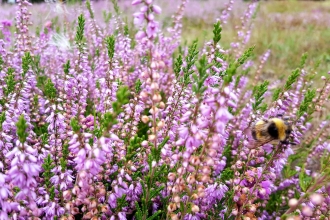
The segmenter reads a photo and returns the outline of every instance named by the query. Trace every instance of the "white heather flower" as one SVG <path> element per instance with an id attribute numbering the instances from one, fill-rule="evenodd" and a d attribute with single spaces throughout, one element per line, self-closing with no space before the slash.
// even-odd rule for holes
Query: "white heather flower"
<path id="1" fill-rule="evenodd" d="M 63 34 L 59 34 L 55 33 L 49 43 L 50 45 L 55 46 L 60 50 L 63 51 L 67 51 L 72 49 L 70 48 L 72 48 L 70 43 L 68 37 Z"/>

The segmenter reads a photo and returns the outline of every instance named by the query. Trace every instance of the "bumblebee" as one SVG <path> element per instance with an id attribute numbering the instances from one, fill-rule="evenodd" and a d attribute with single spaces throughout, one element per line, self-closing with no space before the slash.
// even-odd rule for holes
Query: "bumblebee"
<path id="1" fill-rule="evenodd" d="M 292 125 L 289 121 L 288 118 L 280 119 L 282 118 L 272 118 L 267 120 L 265 119 L 257 121 L 252 127 L 252 137 L 257 141 L 258 145 L 262 145 L 268 143 L 272 141 L 277 141 L 277 140 L 284 144 L 289 144 L 288 139 L 292 131 L 293 130 Z"/>

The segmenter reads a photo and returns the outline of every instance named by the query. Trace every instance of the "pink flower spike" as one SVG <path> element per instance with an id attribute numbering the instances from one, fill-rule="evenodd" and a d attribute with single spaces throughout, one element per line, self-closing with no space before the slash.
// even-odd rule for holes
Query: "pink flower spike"
<path id="1" fill-rule="evenodd" d="M 155 14 L 159 14 L 163 11 L 162 10 L 159 6 L 155 5 L 153 5 L 152 8 L 153 12 L 157 13 Z"/>
<path id="2" fill-rule="evenodd" d="M 133 0 L 131 4 L 133 5 L 137 5 L 141 3 L 143 1 L 141 0 Z"/>
<path id="3" fill-rule="evenodd" d="M 154 37 L 156 33 L 158 30 L 158 22 L 152 21 L 153 22 L 149 22 L 147 28 L 146 32 L 149 38 Z"/>

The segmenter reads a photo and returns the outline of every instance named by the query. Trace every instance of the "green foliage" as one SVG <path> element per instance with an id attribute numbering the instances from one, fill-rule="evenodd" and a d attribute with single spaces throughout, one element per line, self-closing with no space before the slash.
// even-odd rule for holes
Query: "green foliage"
<path id="1" fill-rule="evenodd" d="M 117 199 L 117 205 L 116 209 L 117 211 L 121 211 L 123 207 L 124 207 L 128 206 L 128 202 L 126 200 L 126 195 L 125 193 L 122 197 L 118 198 Z"/>
<path id="2" fill-rule="evenodd" d="M 192 90 L 198 95 L 196 96 L 201 96 L 207 88 L 204 84 L 204 83 L 208 76 L 207 71 L 207 70 L 209 67 L 206 56 L 205 55 L 199 60 L 199 64 L 197 65 L 198 75 L 195 72 L 192 76 L 194 80 L 194 85 L 193 83 Z"/>
<path id="3" fill-rule="evenodd" d="M 307 156 L 306 152 L 302 151 L 293 154 L 288 157 L 288 161 L 286 165 L 284 167 L 282 171 L 282 173 L 285 178 L 289 178 L 297 174 L 297 172 L 292 166 L 292 164 L 296 163 L 299 166 L 301 162 L 300 160 L 306 156 Z"/>
<path id="4" fill-rule="evenodd" d="M 34 126 L 33 132 L 34 131 L 38 137 L 43 135 L 46 134 L 48 135 L 48 126 L 49 124 L 47 123 L 42 124 L 44 125 L 38 125 Z"/>
<path id="5" fill-rule="evenodd" d="M 141 142 L 145 139 L 137 136 L 134 136 L 131 140 L 130 138 L 129 144 L 127 148 L 126 159 L 128 161 L 133 159 L 136 154 L 137 150 L 137 149 L 141 147 Z"/>
<path id="6" fill-rule="evenodd" d="M 70 124 L 72 128 L 72 130 L 76 133 L 80 131 L 81 126 L 79 124 L 78 120 L 76 118 L 72 118 L 70 122 Z"/>
<path id="7" fill-rule="evenodd" d="M 221 39 L 221 34 L 222 28 L 220 24 L 220 21 L 218 21 L 218 22 L 214 24 L 213 34 L 214 34 L 213 40 L 214 44 L 214 45 L 218 45 L 217 44 Z"/>
<path id="8" fill-rule="evenodd" d="M 84 14 L 80 14 L 78 18 L 78 25 L 75 38 L 76 44 L 80 47 L 84 40 L 84 31 L 85 23 L 85 19 L 83 15 Z"/>
<path id="9" fill-rule="evenodd" d="M 169 139 L 169 137 L 166 137 L 161 143 L 157 148 L 154 146 L 152 146 L 151 150 L 151 154 L 148 155 L 151 156 L 150 161 L 154 161 L 153 160 L 157 162 L 159 162 L 161 154 L 161 150 L 165 144 L 166 144 Z"/>
<path id="10" fill-rule="evenodd" d="M 314 109 L 311 108 L 311 105 L 313 100 L 316 95 L 316 93 L 315 89 L 308 89 L 306 93 L 303 100 L 300 105 L 296 115 L 297 115 L 297 118 L 299 118 L 305 114 L 303 113 L 311 113 Z"/>
<path id="11" fill-rule="evenodd" d="M 308 56 L 307 52 L 303 54 L 301 58 L 300 66 L 301 70 L 304 66 L 308 57 Z"/>
<path id="12" fill-rule="evenodd" d="M 0 132 L 2 129 L 2 125 L 6 118 L 5 115 L 5 111 L 3 111 L 0 115 Z"/>
<path id="13" fill-rule="evenodd" d="M 184 74 L 183 79 L 180 80 L 183 82 L 184 86 L 187 86 L 190 82 L 190 75 L 194 72 L 192 69 L 197 59 L 198 52 L 197 45 L 197 40 L 195 40 L 189 48 L 188 50 L 188 54 L 186 58 L 186 66 L 182 68 Z"/>
<path id="14" fill-rule="evenodd" d="M 242 56 L 235 61 L 230 63 L 229 64 L 228 68 L 225 73 L 224 78 L 223 76 L 224 84 L 225 86 L 232 82 L 233 77 L 236 73 L 238 67 L 245 63 L 247 59 L 251 56 L 253 51 L 255 47 L 255 46 L 248 48 L 243 54 Z"/>
<path id="15" fill-rule="evenodd" d="M 63 66 L 64 73 L 67 75 L 69 75 L 70 64 L 70 60 L 68 60 Z"/>
<path id="16" fill-rule="evenodd" d="M 138 80 L 135 82 L 135 90 L 136 94 L 139 94 L 141 90 L 142 82 L 141 83 L 140 79 L 136 79 Z"/>
<path id="17" fill-rule="evenodd" d="M 3 69 L 3 66 L 4 62 L 2 56 L 0 56 L 0 73 Z"/>
<path id="18" fill-rule="evenodd" d="M 129 35 L 129 30 L 128 25 L 125 25 L 124 28 L 124 35 L 127 36 Z"/>
<path id="19" fill-rule="evenodd" d="M 118 1 L 116 0 L 111 0 L 112 3 L 115 11 L 117 15 L 121 12 L 119 10 Z"/>
<path id="20" fill-rule="evenodd" d="M 22 58 L 22 68 L 23 72 L 22 73 L 22 77 L 24 78 L 26 74 L 30 67 L 31 61 L 32 63 L 32 58 L 30 54 L 30 52 L 25 52 L 24 56 Z"/>
<path id="21" fill-rule="evenodd" d="M 262 106 L 261 105 L 262 101 L 264 100 L 263 95 L 267 92 L 269 83 L 269 81 L 265 81 L 259 85 L 255 86 L 253 90 L 253 93 L 255 101 L 256 102 L 252 103 L 253 110 L 255 111 L 266 108 Z M 267 109 L 267 106 L 266 107 Z"/>
<path id="22" fill-rule="evenodd" d="M 51 201 L 53 201 L 55 197 L 55 186 L 54 185 L 52 186 L 51 187 L 49 191 L 49 196 Z"/>
<path id="23" fill-rule="evenodd" d="M 89 12 L 91 19 L 94 19 L 94 14 L 92 9 L 91 6 L 90 0 L 87 0 L 86 2 L 86 6 Z"/>
<path id="24" fill-rule="evenodd" d="M 4 89 L 3 87 L 4 95 L 7 96 L 15 90 L 15 86 L 17 82 L 15 80 L 14 70 L 15 71 L 13 68 L 8 68 L 7 71 L 5 79 L 5 82 L 7 86 Z"/>
<path id="25" fill-rule="evenodd" d="M 50 190 L 48 191 L 51 192 L 51 188 L 52 184 L 50 180 L 53 175 L 54 175 L 52 171 L 52 170 L 55 166 L 52 159 L 50 154 L 48 154 L 48 156 L 44 159 L 44 163 L 43 163 L 42 167 L 44 170 L 44 172 L 42 174 L 46 190 Z"/>
<path id="26" fill-rule="evenodd" d="M 281 88 L 278 88 L 274 90 L 272 98 L 272 101 L 274 101 L 278 100 L 281 92 Z"/>
<path id="27" fill-rule="evenodd" d="M 178 54 L 180 55 L 176 58 L 178 59 L 175 59 L 174 66 L 174 72 L 177 79 L 178 79 L 180 73 L 182 68 L 183 63 L 183 59 L 181 54 Z"/>
<path id="28" fill-rule="evenodd" d="M 143 182 L 141 182 L 142 188 L 142 192 L 141 205 L 136 202 L 136 208 L 137 212 L 135 214 L 137 220 L 141 220 L 145 219 L 149 220 L 154 219 L 162 213 L 162 211 L 160 210 L 148 217 L 149 213 L 148 211 L 150 206 L 152 205 L 152 199 L 159 195 L 160 195 L 160 193 L 164 188 L 164 186 L 161 186 L 154 188 L 151 187 L 155 186 L 154 180 L 157 180 L 157 177 L 164 176 L 164 174 L 168 173 L 169 172 L 164 169 L 166 169 L 166 165 L 162 165 L 161 167 L 157 167 L 155 173 L 154 178 L 151 177 L 150 173 L 146 176 L 145 181 L 147 184 L 147 189 Z"/>
<path id="29" fill-rule="evenodd" d="M 300 187 L 304 193 L 305 192 L 309 189 L 308 188 L 313 184 L 313 178 L 310 176 L 306 174 L 305 169 L 304 167 L 303 167 L 300 172 L 299 175 L 299 183 Z"/>
<path id="30" fill-rule="evenodd" d="M 27 134 L 26 130 L 28 126 L 25 119 L 23 113 L 19 118 L 17 123 L 16 124 L 17 132 L 16 130 L 20 143 L 22 143 L 23 144 L 26 140 L 27 136 L 28 138 L 28 132 Z"/>
<path id="31" fill-rule="evenodd" d="M 52 79 L 48 79 L 46 82 L 44 89 L 44 93 L 47 98 L 50 99 L 54 99 L 57 95 L 57 91 L 54 85 L 51 80 Z"/>
<path id="32" fill-rule="evenodd" d="M 86 101 L 87 104 L 86 109 L 84 114 L 87 118 L 88 115 L 90 115 L 94 113 L 94 103 L 92 99 L 88 97 Z"/>
<path id="33" fill-rule="evenodd" d="M 111 61 L 112 61 L 113 57 L 114 57 L 115 49 L 115 36 L 113 35 L 109 36 L 108 35 L 105 39 L 107 47 L 108 52 L 108 56 Z"/>
<path id="34" fill-rule="evenodd" d="M 120 86 L 116 94 L 117 101 L 113 102 L 112 106 L 114 111 L 117 115 L 123 111 L 121 107 L 129 102 L 129 99 L 130 93 L 127 86 L 122 86 L 121 88 Z"/>
<path id="35" fill-rule="evenodd" d="M 69 149 L 69 145 L 68 144 L 64 144 L 62 150 L 62 158 L 61 156 L 60 161 L 61 171 L 64 172 L 66 170 L 68 161 L 69 151 L 70 153 Z"/>
<path id="36" fill-rule="evenodd" d="M 297 69 L 292 72 L 285 84 L 284 89 L 286 91 L 290 89 L 291 89 L 291 88 L 293 84 L 294 83 L 295 83 L 300 75 L 301 75 L 300 71 L 301 70 L 297 68 Z"/>
<path id="37" fill-rule="evenodd" d="M 253 51 L 255 47 L 255 46 L 248 48 L 243 54 L 239 59 L 238 57 L 237 63 L 239 66 L 244 64 L 249 57 L 251 57 Z"/>
<path id="38" fill-rule="evenodd" d="M 320 171 L 321 169 L 322 174 L 324 174 L 328 176 L 329 182 L 330 180 L 330 166 L 329 168 L 330 155 L 325 149 L 324 152 L 321 158 L 321 162 L 320 163 L 321 167 Z"/>
<path id="39" fill-rule="evenodd" d="M 291 74 L 288 78 L 283 88 L 279 88 L 275 89 L 273 93 L 272 100 L 274 102 L 281 98 L 284 93 L 285 92 L 291 89 L 293 84 L 295 83 L 301 74 L 299 68 L 293 70 Z"/>
<path id="40" fill-rule="evenodd" d="M 224 182 L 233 178 L 234 176 L 234 171 L 229 167 L 228 167 L 222 171 L 220 179 L 222 183 L 223 182 Z"/>
<path id="41" fill-rule="evenodd" d="M 93 132 L 95 136 L 99 138 L 103 135 L 108 136 L 109 134 L 107 133 L 111 128 L 113 125 L 117 123 L 116 117 L 123 111 L 122 106 L 128 103 L 129 101 L 129 96 L 130 94 L 127 86 L 121 86 L 117 91 L 116 95 L 117 99 L 116 101 L 112 103 L 113 111 L 113 113 L 109 112 L 107 112 L 101 116 L 100 121 L 100 126 L 99 128 L 95 128 Z"/>
<path id="42" fill-rule="evenodd" d="M 274 212 L 278 213 L 280 208 L 283 208 L 282 203 L 282 197 L 285 192 L 280 190 L 277 191 L 271 194 L 265 209 L 266 209 L 266 211 L 270 213 Z"/>

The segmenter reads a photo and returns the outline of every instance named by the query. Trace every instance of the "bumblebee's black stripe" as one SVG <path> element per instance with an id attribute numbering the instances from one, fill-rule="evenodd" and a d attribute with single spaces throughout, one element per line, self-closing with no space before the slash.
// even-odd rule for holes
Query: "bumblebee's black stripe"
<path id="1" fill-rule="evenodd" d="M 267 130 L 269 135 L 275 139 L 278 139 L 279 135 L 279 133 L 275 123 L 273 122 L 268 126 Z"/>
<path id="2" fill-rule="evenodd" d="M 255 129 L 252 129 L 252 137 L 256 140 L 257 140 L 256 133 Z"/>

